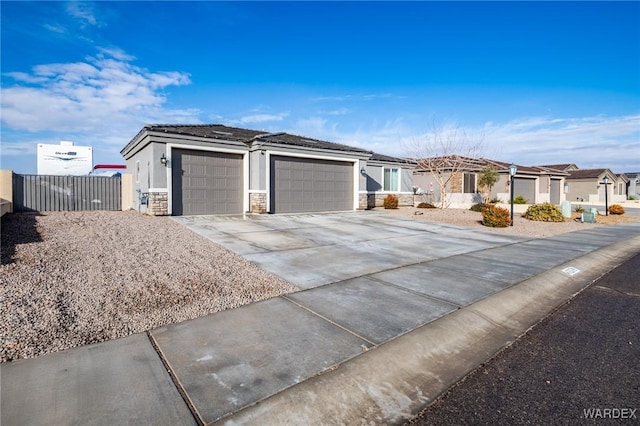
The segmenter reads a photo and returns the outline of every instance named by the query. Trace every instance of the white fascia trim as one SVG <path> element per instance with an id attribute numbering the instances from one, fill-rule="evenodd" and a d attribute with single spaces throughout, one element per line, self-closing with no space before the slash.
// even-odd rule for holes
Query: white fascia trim
<path id="1" fill-rule="evenodd" d="M 342 157 L 336 157 L 319 154 L 293 153 L 286 151 L 271 150 L 267 149 L 265 154 L 266 156 L 266 177 L 267 197 L 267 212 L 271 213 L 270 170 L 270 155 L 289 157 L 319 159 L 333 161 L 352 163 L 353 167 L 353 210 L 357 210 L 359 206 L 359 171 L 358 166 L 360 158 L 350 159 Z"/>
<path id="2" fill-rule="evenodd" d="M 166 179 L 167 179 L 168 195 L 167 199 L 168 209 L 168 215 L 172 215 L 172 196 L 173 192 L 172 171 L 172 148 L 199 151 L 219 152 L 223 153 L 240 154 L 243 158 L 243 212 L 247 212 L 249 208 L 249 151 L 247 150 L 224 148 L 206 147 L 195 145 L 165 143 L 165 154 L 168 161 Z"/>

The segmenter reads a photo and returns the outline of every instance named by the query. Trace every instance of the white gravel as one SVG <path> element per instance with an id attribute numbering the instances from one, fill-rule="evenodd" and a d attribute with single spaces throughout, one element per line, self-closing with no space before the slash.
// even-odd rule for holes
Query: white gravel
<path id="1" fill-rule="evenodd" d="M 132 212 L 53 212 L 37 214 L 9 214 L 2 217 L 2 263 L 0 270 L 0 362 L 29 358 L 82 345 L 113 339 L 235 307 L 297 290 L 294 286 L 165 217 L 151 217 Z"/>

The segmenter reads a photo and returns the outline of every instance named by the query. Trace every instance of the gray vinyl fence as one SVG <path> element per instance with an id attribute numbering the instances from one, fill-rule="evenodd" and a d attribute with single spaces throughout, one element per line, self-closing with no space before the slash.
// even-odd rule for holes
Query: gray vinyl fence
<path id="1" fill-rule="evenodd" d="M 37 211 L 76 211 L 99 210 L 121 210 L 122 200 L 121 177 L 77 176 L 24 175 L 13 174 L 13 193 L 14 211 L 20 212 Z"/>

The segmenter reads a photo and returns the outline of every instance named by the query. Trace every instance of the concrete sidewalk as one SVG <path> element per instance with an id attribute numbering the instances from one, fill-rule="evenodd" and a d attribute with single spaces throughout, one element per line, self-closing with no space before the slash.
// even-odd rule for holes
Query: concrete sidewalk
<path id="1" fill-rule="evenodd" d="M 549 238 L 533 240 L 468 229 L 392 218 L 385 215 L 353 213 L 336 215 L 304 215 L 251 218 L 179 218 L 197 232 L 237 252 L 306 290 L 121 339 L 2 365 L 0 369 L 1 423 L 5 425 L 22 424 L 286 424 L 398 423 L 411 417 L 432 399 L 598 277 L 640 251 L 640 223 L 600 227 Z"/>

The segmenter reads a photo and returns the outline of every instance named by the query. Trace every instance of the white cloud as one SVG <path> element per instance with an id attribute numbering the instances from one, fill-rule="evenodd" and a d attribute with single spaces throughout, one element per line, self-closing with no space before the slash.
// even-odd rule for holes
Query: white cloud
<path id="1" fill-rule="evenodd" d="M 258 123 L 277 121 L 281 121 L 290 114 L 288 113 L 282 113 L 278 114 L 255 114 L 242 117 L 238 121 L 243 124 Z"/>
<path id="2" fill-rule="evenodd" d="M 501 152 L 501 160 L 527 165 L 574 163 L 582 168 L 597 167 L 609 167 L 621 173 L 625 169 L 640 169 L 640 115 L 629 115 L 618 117 L 597 116 L 593 117 L 562 118 L 537 117 L 514 120 L 505 124 L 487 123 L 482 130 L 485 132 L 487 145 Z"/>
<path id="3" fill-rule="evenodd" d="M 323 96 L 317 97 L 312 99 L 312 101 L 317 101 L 321 102 L 332 101 L 342 102 L 351 101 L 371 101 L 379 99 L 403 99 L 403 96 L 394 95 L 390 93 L 384 93 L 380 94 L 363 94 L 355 95 L 351 94 L 335 96 Z"/>
<path id="4" fill-rule="evenodd" d="M 63 139 L 93 146 L 97 150 L 109 150 L 119 157 L 118 152 L 137 132 L 146 123 L 199 123 L 199 111 L 195 109 L 165 109 L 167 99 L 164 90 L 171 86 L 180 86 L 190 84 L 189 75 L 181 72 L 153 72 L 133 65 L 128 61 L 133 57 L 118 49 L 101 49 L 101 53 L 82 62 L 37 65 L 31 73 L 13 72 L 4 75 L 15 79 L 15 84 L 0 88 L 2 125 L 5 130 L 3 137 L 2 156 L 16 156 L 11 161 L 19 162 L 21 153 L 46 139 L 46 143 L 55 143 Z"/>
<path id="5" fill-rule="evenodd" d="M 78 1 L 73 1 L 68 3 L 66 9 L 68 14 L 73 17 L 79 20 L 83 26 L 89 25 L 94 26 L 100 26 L 100 23 L 96 17 L 92 2 Z"/>
<path id="6" fill-rule="evenodd" d="M 161 90 L 169 86 L 189 85 L 190 81 L 188 74 L 177 72 L 153 72 L 135 66 L 124 60 L 106 56 L 102 54 L 95 58 L 87 58 L 87 62 L 37 65 L 32 74 L 20 73 L 6 73 L 20 83 L 30 83 L 30 86 L 19 85 L 7 86 L 2 89 L 2 121 L 5 126 L 15 130 L 36 131 L 94 132 L 109 122 L 109 126 L 125 123 L 139 122 L 140 117 L 155 118 L 164 118 L 176 115 L 184 118 L 186 110 L 170 111 L 161 109 L 167 99 Z M 120 51 L 103 49 L 103 52 L 115 52 L 119 58 L 131 57 Z M 193 119 L 193 110 L 188 115 Z"/>

